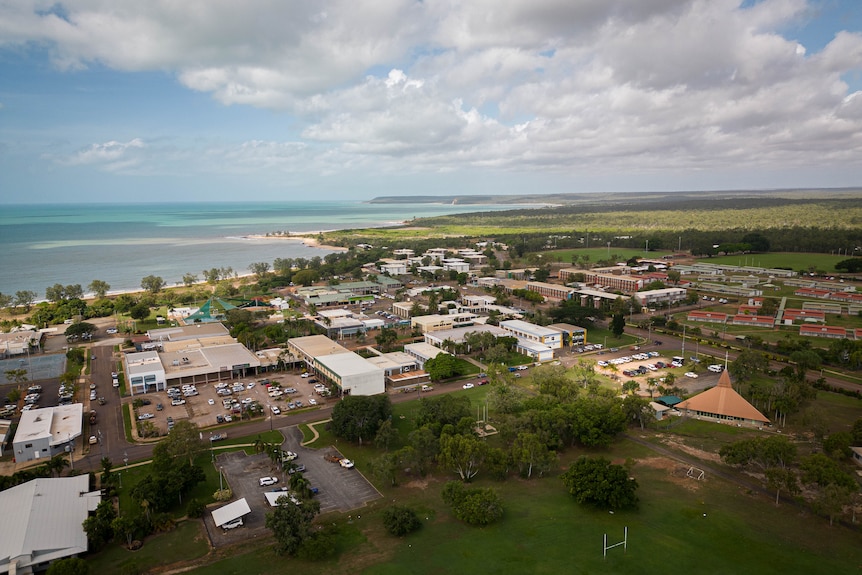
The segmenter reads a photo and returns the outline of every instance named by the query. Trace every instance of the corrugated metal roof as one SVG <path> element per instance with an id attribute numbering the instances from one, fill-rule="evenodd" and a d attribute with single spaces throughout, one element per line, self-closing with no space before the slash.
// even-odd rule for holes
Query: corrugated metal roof
<path id="1" fill-rule="evenodd" d="M 242 498 L 227 505 L 212 511 L 212 516 L 216 526 L 220 526 L 228 522 L 248 514 L 251 512 L 250 508 L 245 498 Z"/>
<path id="2" fill-rule="evenodd" d="M 19 558 L 18 568 L 31 564 L 40 563 L 85 552 L 87 548 L 87 538 L 82 526 L 90 511 L 94 510 L 101 500 L 98 492 L 89 493 L 89 475 L 61 478 L 41 478 L 0 492 L 0 516 L 3 520 L 0 530 L 0 572 L 13 558 Z"/>

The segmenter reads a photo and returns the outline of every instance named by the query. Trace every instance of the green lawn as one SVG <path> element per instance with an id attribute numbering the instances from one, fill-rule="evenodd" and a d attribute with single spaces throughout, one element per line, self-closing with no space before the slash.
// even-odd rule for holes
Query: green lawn
<path id="1" fill-rule="evenodd" d="M 862 562 L 862 547 L 859 532 L 832 526 L 822 518 L 801 518 L 797 509 L 787 505 L 776 507 L 766 498 L 753 496 L 711 476 L 701 483 L 687 478 L 671 465 L 660 465 L 651 458 L 635 465 L 631 473 L 641 485 L 639 510 L 611 513 L 575 504 L 556 476 L 530 481 L 511 479 L 504 483 L 481 481 L 477 484 L 498 489 L 505 503 L 505 516 L 499 523 L 485 528 L 469 527 L 453 519 L 438 495 L 446 477 L 427 478 L 425 482 L 384 489 L 384 499 L 352 514 L 353 522 L 347 526 L 343 517 L 326 518 L 341 524 L 338 560 L 315 563 L 274 557 L 269 550 L 240 555 L 192 572 L 203 574 L 253 573 L 276 574 L 287 570 L 308 573 L 344 574 L 361 572 L 367 575 L 465 573 L 501 574 L 520 573 L 651 573 L 676 572 L 723 573 L 842 573 L 855 571 Z M 405 538 L 391 537 L 382 530 L 380 512 L 393 499 L 419 510 L 424 528 Z M 614 460 L 652 455 L 644 448 L 624 441 L 606 454 Z M 619 542 L 628 526 L 628 549 L 612 549 L 605 560 L 602 556 L 602 539 L 606 532 L 610 542 Z M 577 453 L 569 453 L 557 471 L 564 469 Z M 814 527 L 820 535 L 812 537 Z"/>
<path id="2" fill-rule="evenodd" d="M 181 561 L 186 561 L 205 556 L 210 549 L 200 521 L 184 521 L 173 531 L 146 540 L 144 546 L 135 552 L 118 545 L 111 545 L 100 552 L 87 557 L 92 573 L 134 573 L 157 568 Z"/>
<path id="3" fill-rule="evenodd" d="M 774 253 L 723 256 L 708 258 L 701 260 L 706 263 L 737 265 L 745 265 L 768 268 L 788 268 L 794 270 L 820 270 L 828 272 L 836 272 L 834 265 L 838 262 L 849 258 L 848 257 L 828 254 L 775 252 Z"/>

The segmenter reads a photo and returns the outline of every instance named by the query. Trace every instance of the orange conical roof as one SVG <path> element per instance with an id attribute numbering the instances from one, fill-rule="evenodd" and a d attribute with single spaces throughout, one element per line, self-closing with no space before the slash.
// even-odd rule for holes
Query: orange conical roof
<path id="1" fill-rule="evenodd" d="M 732 388 L 729 372 L 726 370 L 721 373 L 717 386 L 707 390 L 689 399 L 682 402 L 675 407 L 680 410 L 688 410 L 768 423 L 768 419 Z"/>

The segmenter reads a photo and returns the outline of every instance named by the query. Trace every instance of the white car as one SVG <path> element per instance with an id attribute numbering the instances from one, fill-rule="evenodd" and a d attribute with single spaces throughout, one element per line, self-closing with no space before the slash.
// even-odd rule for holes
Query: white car
<path id="1" fill-rule="evenodd" d="M 251 382 L 247 384 L 246 389 L 249 390 L 253 389 L 255 386 L 255 382 Z"/>
<path id="2" fill-rule="evenodd" d="M 281 413 L 281 411 L 279 407 L 272 405 L 274 406 L 270 406 L 270 407 L 272 414 L 276 415 L 280 415 Z"/>
<path id="3" fill-rule="evenodd" d="M 278 483 L 278 478 L 270 476 L 271 477 L 263 477 L 259 479 L 259 485 L 263 487 L 270 486 L 274 485 Z"/>
<path id="4" fill-rule="evenodd" d="M 143 413 L 138 416 L 138 420 L 146 420 L 154 418 L 154 414 L 150 413 Z"/>
<path id="5" fill-rule="evenodd" d="M 345 458 L 338 461 L 342 468 L 350 469 L 354 467 L 354 463 L 349 459 Z"/>
<path id="6" fill-rule="evenodd" d="M 465 390 L 474 388 L 474 384 L 472 383 L 467 383 L 462 386 Z"/>
<path id="7" fill-rule="evenodd" d="M 597 362 L 597 365 L 601 367 L 606 367 L 608 366 L 608 362 L 603 360 L 601 360 Z"/>
<path id="8" fill-rule="evenodd" d="M 106 331 L 107 334 L 116 334 L 118 333 L 118 329 L 116 328 L 107 328 Z"/>
<path id="9" fill-rule="evenodd" d="M 692 372 L 687 372 L 684 374 L 686 377 L 693 378 L 698 378 L 698 376 L 696 373 Z"/>
<path id="10" fill-rule="evenodd" d="M 301 374 L 301 377 L 304 378 L 308 378 L 309 376 L 309 374 L 308 373 L 305 373 Z"/>
<path id="11" fill-rule="evenodd" d="M 170 402 L 172 406 L 180 406 L 185 404 L 187 402 L 183 399 L 174 399 Z"/>
<path id="12" fill-rule="evenodd" d="M 223 524 L 221 527 L 225 530 L 229 530 L 243 525 L 243 519 L 240 517 Z"/>
<path id="13" fill-rule="evenodd" d="M 89 444 L 92 445 L 97 444 L 98 442 L 98 440 L 96 436 L 95 435 L 91 435 L 89 438 Z"/>
<path id="14" fill-rule="evenodd" d="M 317 405 L 317 400 L 314 398 L 310 398 L 309 400 L 309 404 L 312 405 Z"/>
<path id="15" fill-rule="evenodd" d="M 214 399 L 210 398 L 209 400 L 208 398 L 208 404 L 210 405 L 214 405 L 215 403 Z"/>

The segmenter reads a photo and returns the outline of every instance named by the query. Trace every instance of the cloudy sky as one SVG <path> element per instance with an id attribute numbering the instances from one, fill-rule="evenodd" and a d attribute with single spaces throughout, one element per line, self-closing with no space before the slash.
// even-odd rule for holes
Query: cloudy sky
<path id="1" fill-rule="evenodd" d="M 862 3 L 858 0 L 313 0 L 74 0 L 0 0 L 0 202 L 334 199 L 365 199 L 379 195 L 520 193 L 862 186 Z"/>

